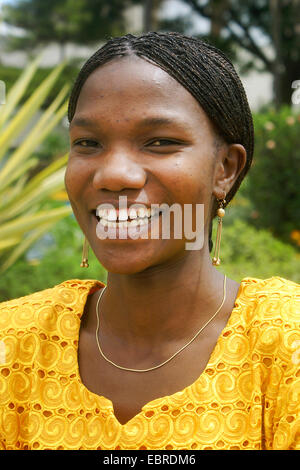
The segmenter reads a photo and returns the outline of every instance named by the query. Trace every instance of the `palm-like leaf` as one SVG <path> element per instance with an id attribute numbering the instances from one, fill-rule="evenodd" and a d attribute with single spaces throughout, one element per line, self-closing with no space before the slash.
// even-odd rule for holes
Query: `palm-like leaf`
<path id="1" fill-rule="evenodd" d="M 68 155 L 63 155 L 29 180 L 28 170 L 34 168 L 39 160 L 33 155 L 36 149 L 62 119 L 66 112 L 66 104 L 65 99 L 69 86 L 65 86 L 46 110 L 42 112 L 37 122 L 29 132 L 16 150 L 11 150 L 13 142 L 19 134 L 25 130 L 33 117 L 37 113 L 63 68 L 64 64 L 57 66 L 39 86 L 28 100 L 20 108 L 16 109 L 26 89 L 38 66 L 39 57 L 29 65 L 17 81 L 8 94 L 5 106 L 2 107 L 0 118 L 0 272 L 4 272 L 9 267 L 39 238 L 57 221 L 71 212 L 70 206 L 65 206 L 49 209 L 46 204 L 55 194 L 64 188 L 64 173 Z"/>

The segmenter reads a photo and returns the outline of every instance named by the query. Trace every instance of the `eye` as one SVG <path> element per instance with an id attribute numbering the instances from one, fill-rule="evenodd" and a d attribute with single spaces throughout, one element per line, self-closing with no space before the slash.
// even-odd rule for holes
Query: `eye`
<path id="1" fill-rule="evenodd" d="M 82 140 L 75 141 L 73 145 L 75 146 L 79 146 L 85 148 L 93 147 L 97 147 L 98 145 L 99 144 L 95 141 L 88 139 L 80 139 Z"/>
<path id="2" fill-rule="evenodd" d="M 161 147 L 173 145 L 180 145 L 180 143 L 179 142 L 168 139 L 155 139 L 148 143 L 147 146 L 159 147 L 159 148 Z"/>

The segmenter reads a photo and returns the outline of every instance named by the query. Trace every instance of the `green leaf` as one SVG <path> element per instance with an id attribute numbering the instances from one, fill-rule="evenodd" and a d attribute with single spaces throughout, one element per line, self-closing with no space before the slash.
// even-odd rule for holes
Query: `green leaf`
<path id="1" fill-rule="evenodd" d="M 4 157 L 7 150 L 18 134 L 29 124 L 30 120 L 34 114 L 39 108 L 41 104 L 42 104 L 64 66 L 64 63 L 56 67 L 45 80 L 44 80 L 33 94 L 20 109 L 8 124 L 0 136 L 0 160 Z"/>
<path id="2" fill-rule="evenodd" d="M 37 69 L 38 66 L 41 59 L 41 53 L 33 62 L 26 67 L 21 75 L 14 85 L 7 94 L 6 101 L 5 105 L 1 113 L 0 118 L 0 130 L 4 125 L 10 116 L 15 110 L 17 105 L 24 94 L 29 83 Z"/>
<path id="3" fill-rule="evenodd" d="M 36 229 L 29 234 L 22 242 L 18 244 L 17 248 L 13 250 L 9 257 L 5 261 L 0 267 L 0 273 L 1 273 L 8 269 L 26 250 L 38 239 L 50 229 L 53 224 L 53 220 L 49 222 L 41 225 Z M 1 240 L 0 242 L 0 251 L 1 249 Z"/>
<path id="4" fill-rule="evenodd" d="M 57 209 L 53 209 L 49 211 L 41 211 L 35 214 L 31 214 L 16 218 L 15 220 L 6 223 L 1 226 L 0 236 L 0 240 L 3 240 L 9 237 L 23 236 L 27 232 L 32 230 L 36 228 L 42 224 L 48 222 L 55 222 L 61 218 L 70 214 L 72 209 L 68 206 L 66 207 L 62 207 Z"/>
<path id="5" fill-rule="evenodd" d="M 55 113 L 51 117 L 51 113 L 46 112 L 24 141 L 22 145 L 13 153 L 0 173 L 0 187 L 4 188 L 16 179 L 15 172 L 21 161 L 29 157 L 30 155 L 35 149 L 65 115 L 67 108 L 67 102 Z"/>
<path id="6" fill-rule="evenodd" d="M 64 188 L 64 176 L 68 155 L 66 154 L 56 160 L 34 176 L 30 178 L 30 173 L 39 163 L 39 159 L 34 156 L 34 152 L 66 114 L 68 104 L 64 102 L 69 86 L 65 85 L 45 111 L 42 112 L 37 122 L 27 134 L 17 149 L 7 158 L 13 142 L 20 132 L 26 132 L 27 127 L 35 113 L 40 112 L 40 107 L 49 93 L 64 66 L 64 63 L 54 68 L 49 75 L 19 109 L 16 108 L 37 68 L 38 58 L 30 64 L 12 88 L 8 97 L 5 114 L 0 116 L 3 129 L 0 135 L 0 160 L 4 158 L 4 164 L 0 169 L 0 271 L 3 272 L 15 262 L 29 247 L 58 221 L 71 213 L 71 207 L 65 204 L 52 209 L 57 203 L 52 202 L 53 196 Z"/>

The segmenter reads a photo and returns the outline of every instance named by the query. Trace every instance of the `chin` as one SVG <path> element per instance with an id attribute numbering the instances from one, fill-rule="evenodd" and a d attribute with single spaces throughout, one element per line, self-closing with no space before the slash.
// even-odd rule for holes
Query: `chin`
<path id="1" fill-rule="evenodd" d="M 182 240 L 149 240 L 145 244 L 145 239 L 143 243 L 134 243 L 130 245 L 119 245 L 116 243 L 110 245 L 106 242 L 100 247 L 98 243 L 95 250 L 92 248 L 101 265 L 105 268 L 108 273 L 131 275 L 142 273 L 149 273 L 164 265 L 168 265 L 185 255 L 182 246 Z"/>
<path id="2" fill-rule="evenodd" d="M 184 256 L 185 240 L 179 239 L 151 239 L 149 229 L 145 230 L 146 236 L 142 236 L 138 238 L 131 238 L 129 235 L 119 238 L 120 234 L 119 231 L 116 239 L 101 239 L 96 235 L 97 218 L 93 216 L 92 223 L 89 227 L 89 232 L 87 235 L 90 242 L 91 248 L 99 262 L 106 270 L 109 273 L 129 275 L 150 272 L 159 266 L 170 264 L 178 258 Z"/>
<path id="3" fill-rule="evenodd" d="M 102 255 L 98 259 L 101 264 L 106 270 L 109 273 L 124 275 L 131 275 L 141 273 L 149 269 L 152 265 L 150 259 L 148 262 L 144 259 L 125 259 L 121 260 L 116 256 L 113 260 L 111 256 L 108 260 L 108 258 Z"/>

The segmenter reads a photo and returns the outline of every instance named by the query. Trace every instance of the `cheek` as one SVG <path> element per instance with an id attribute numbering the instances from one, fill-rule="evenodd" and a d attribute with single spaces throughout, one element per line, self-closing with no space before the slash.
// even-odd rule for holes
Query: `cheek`
<path id="1" fill-rule="evenodd" d="M 86 183 L 89 177 L 87 173 L 87 165 L 75 159 L 69 159 L 66 170 L 65 177 L 65 185 L 69 200 L 75 217 L 77 221 L 83 232 L 87 226 L 88 222 L 88 215 L 86 211 L 86 207 L 85 202 L 86 201 L 85 194 Z"/>
<path id="2" fill-rule="evenodd" d="M 212 185 L 213 169 L 208 158 L 202 157 L 199 154 L 199 157 L 187 158 L 177 158 L 173 166 L 173 169 L 169 177 L 172 178 L 172 186 L 175 196 L 180 199 L 181 202 L 186 203 L 205 203 L 210 200 L 212 189 Z"/>
<path id="3" fill-rule="evenodd" d="M 81 162 L 74 159 L 70 158 L 68 162 L 66 171 L 65 176 L 65 184 L 68 195 L 70 200 L 75 199 L 82 193 L 85 182 L 88 177 L 87 172 L 87 165 Z"/>

